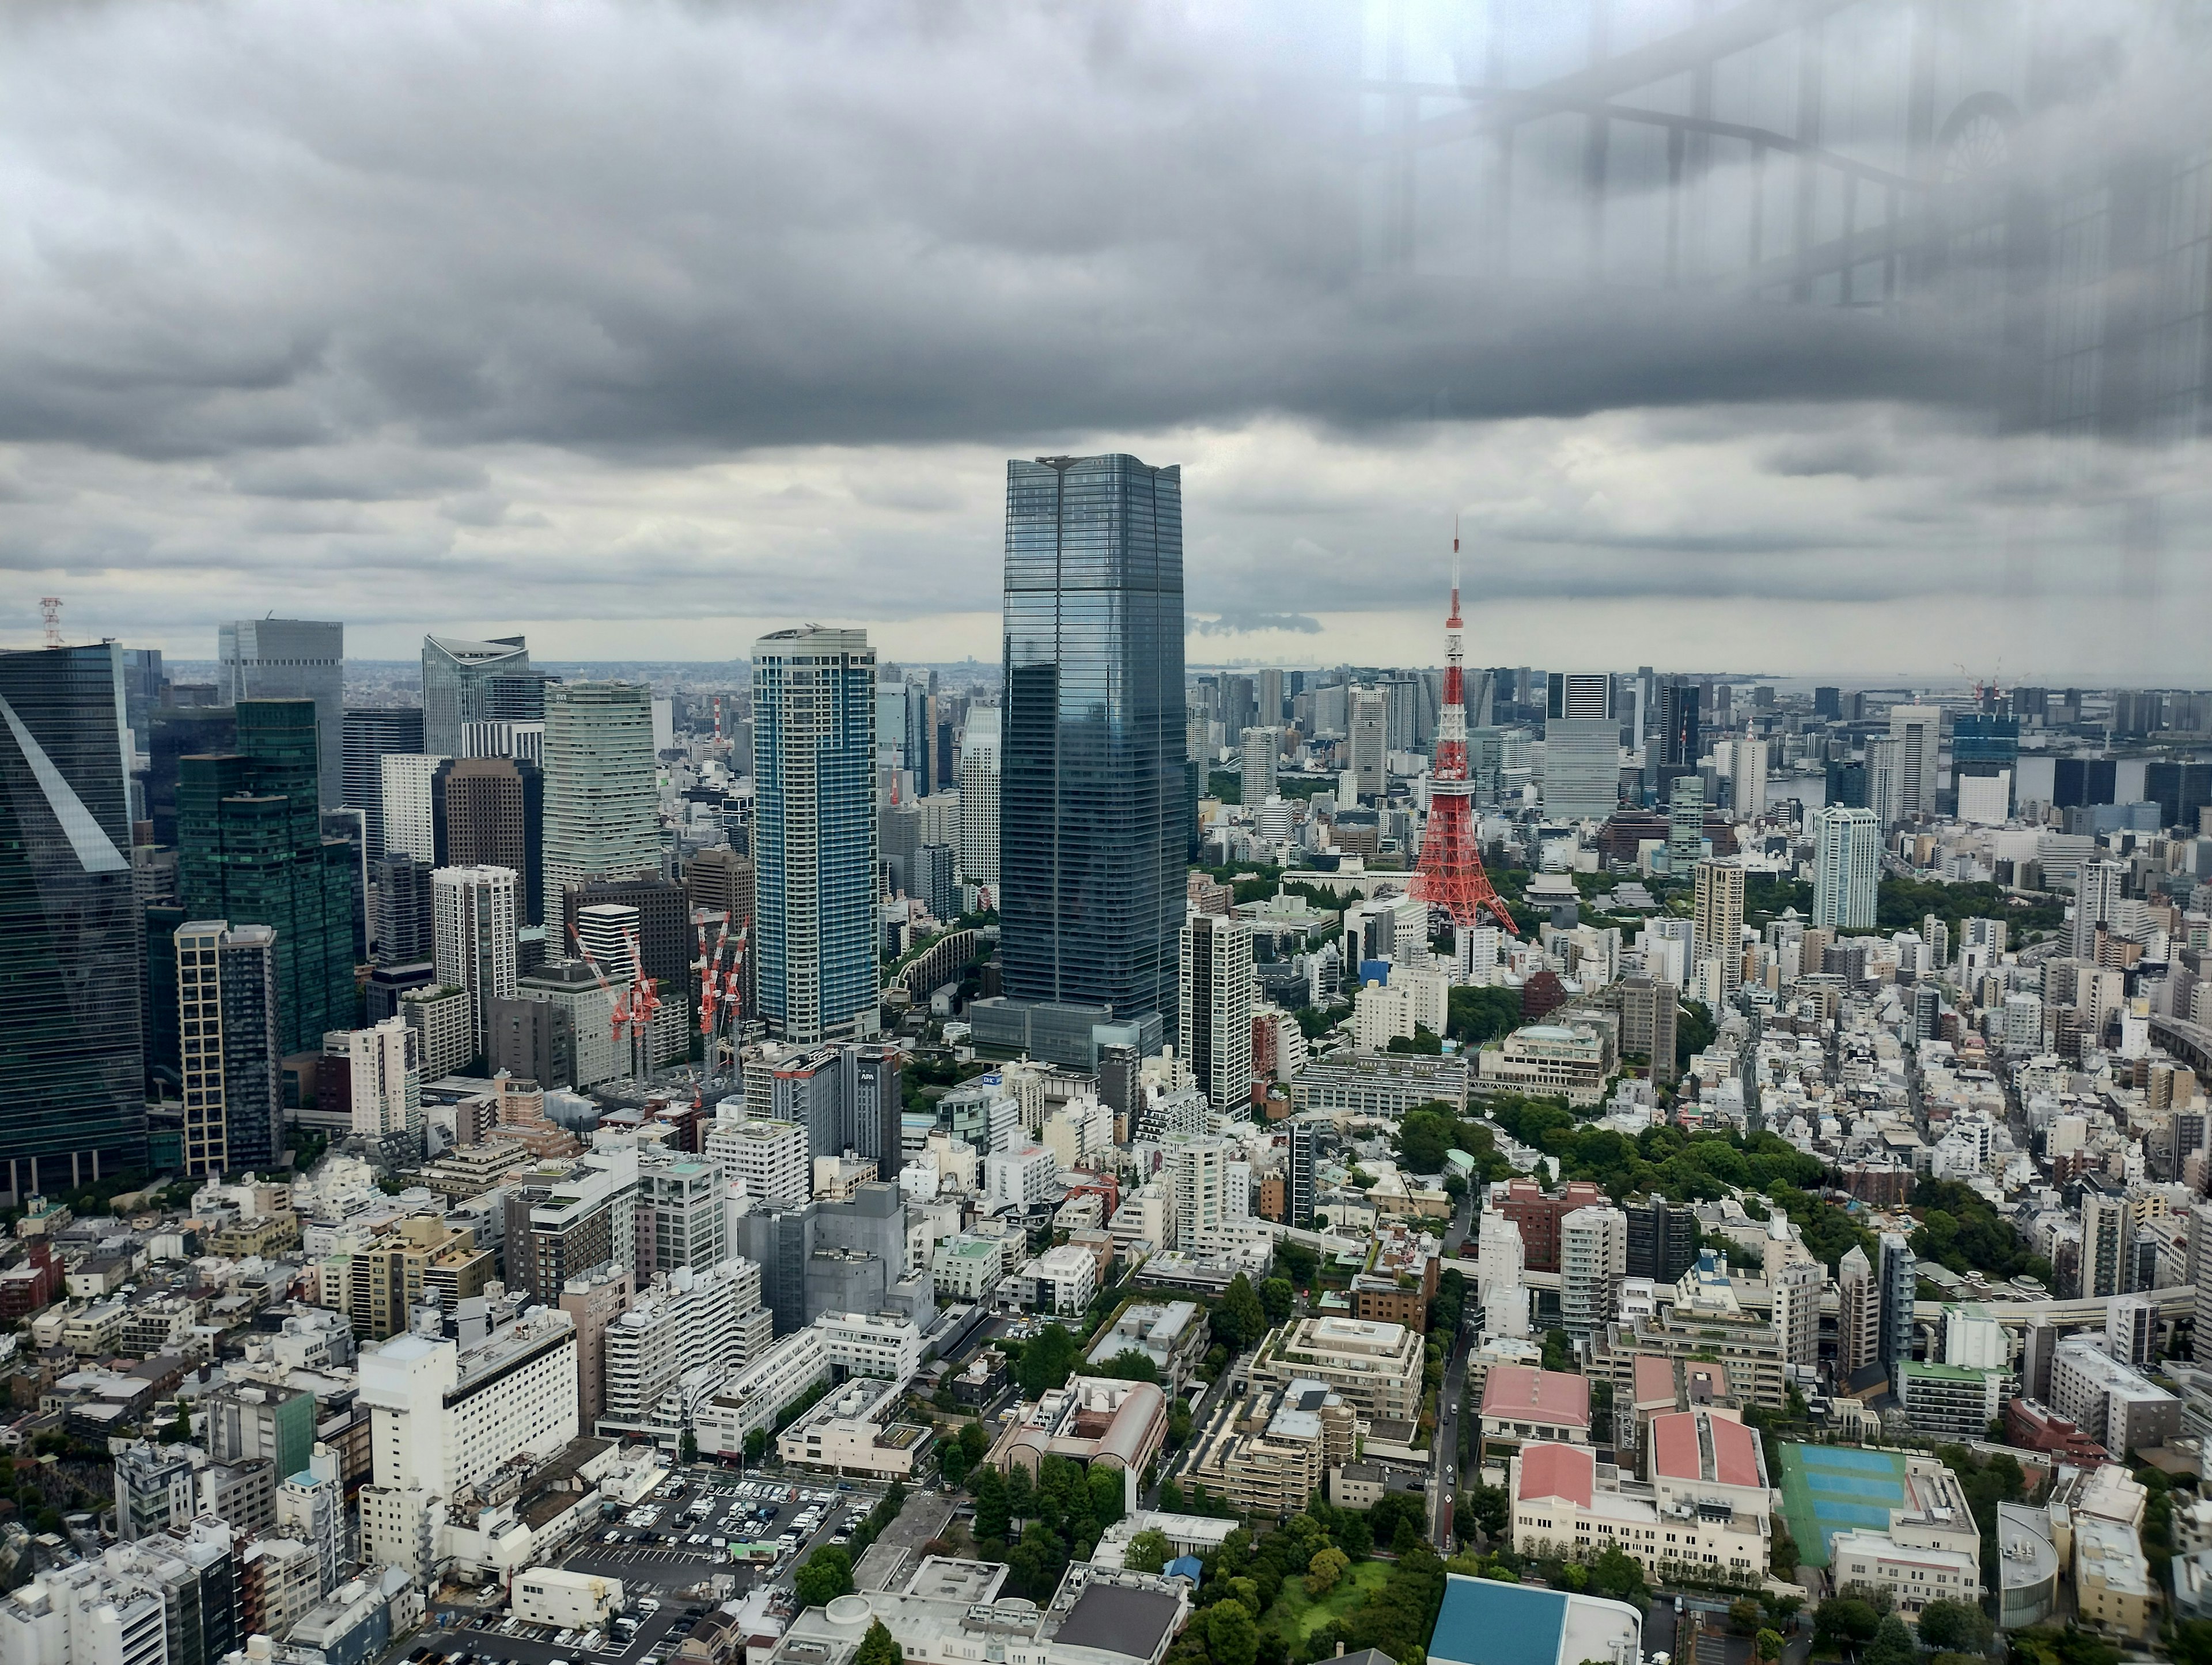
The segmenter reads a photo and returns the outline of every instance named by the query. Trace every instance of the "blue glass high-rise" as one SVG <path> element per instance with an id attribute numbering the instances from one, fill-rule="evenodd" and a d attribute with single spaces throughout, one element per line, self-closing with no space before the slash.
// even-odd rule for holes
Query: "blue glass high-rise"
<path id="1" fill-rule="evenodd" d="M 1171 1036 L 1176 1012 L 1179 928 L 1186 897 L 1184 635 L 1181 471 L 1115 455 L 1009 461 L 1006 531 L 1005 641 L 1000 869 L 1003 988 L 1009 1000 L 1109 1006 L 1119 1022 L 1157 1012 Z"/>

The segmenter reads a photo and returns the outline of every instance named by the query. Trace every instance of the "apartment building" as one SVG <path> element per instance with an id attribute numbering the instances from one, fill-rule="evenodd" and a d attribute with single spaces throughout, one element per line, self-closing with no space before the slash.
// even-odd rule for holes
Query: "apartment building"
<path id="1" fill-rule="evenodd" d="M 1419 1419 L 1425 1358 L 1422 1335 L 1402 1326 L 1333 1316 L 1304 1318 L 1275 1331 L 1262 1343 L 1252 1368 L 1253 1380 L 1286 1385 L 1292 1381 L 1311 1380 L 1343 1396 L 1362 1415 L 1370 1419 L 1412 1422 Z"/>

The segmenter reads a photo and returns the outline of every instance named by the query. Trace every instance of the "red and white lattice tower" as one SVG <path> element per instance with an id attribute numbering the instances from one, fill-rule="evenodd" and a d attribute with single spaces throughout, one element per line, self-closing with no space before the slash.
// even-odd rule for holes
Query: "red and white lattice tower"
<path id="1" fill-rule="evenodd" d="M 1463 680 L 1463 623 L 1460 609 L 1459 539 L 1455 530 L 1451 611 L 1447 622 L 1447 665 L 1430 792 L 1430 807 L 1413 896 L 1448 914 L 1456 927 L 1473 927 L 1479 923 L 1479 910 L 1486 910 L 1507 931 L 1518 933 L 1511 915 L 1489 881 L 1480 856 L 1473 810 L 1474 784 L 1468 776 Z"/>

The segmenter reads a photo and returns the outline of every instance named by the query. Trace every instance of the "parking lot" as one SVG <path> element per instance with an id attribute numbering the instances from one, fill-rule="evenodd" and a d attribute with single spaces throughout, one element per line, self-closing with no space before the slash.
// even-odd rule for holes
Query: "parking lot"
<path id="1" fill-rule="evenodd" d="M 708 1604 L 679 1601 L 670 1592 L 693 1589 L 718 1575 L 731 1576 L 738 1593 L 768 1581 L 788 1584 L 793 1568 L 819 1544 L 845 1541 L 881 1496 L 878 1490 L 816 1477 L 791 1480 L 744 1478 L 716 1468 L 684 1470 L 638 1504 L 604 1518 L 562 1559 L 569 1570 L 623 1581 L 628 1602 L 623 1621 L 599 1633 L 578 1635 L 505 1617 L 490 1625 L 447 1631 L 427 1641 L 418 1665 L 661 1665 Z M 747 1545 L 774 1551 L 773 1559 L 738 1559 Z"/>

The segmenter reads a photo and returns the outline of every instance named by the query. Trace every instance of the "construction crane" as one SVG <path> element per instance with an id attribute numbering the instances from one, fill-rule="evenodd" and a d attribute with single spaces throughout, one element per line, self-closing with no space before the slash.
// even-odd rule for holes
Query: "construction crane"
<path id="1" fill-rule="evenodd" d="M 44 645 L 50 649 L 64 646 L 60 619 L 62 600 L 58 596 L 41 597 L 40 605 L 44 630 Z"/>
<path id="2" fill-rule="evenodd" d="M 636 933 L 626 933 L 624 941 L 630 957 L 630 978 L 617 990 L 572 924 L 568 929 L 572 942 L 609 1000 L 612 1038 L 618 1046 L 628 1036 L 632 1046 L 633 1078 L 642 1083 L 650 1075 L 650 1034 L 652 1021 L 660 1006 L 656 986 L 644 973 Z"/>

